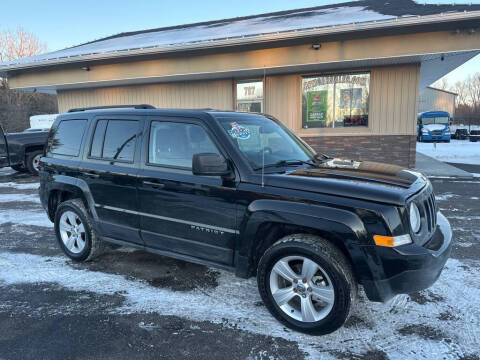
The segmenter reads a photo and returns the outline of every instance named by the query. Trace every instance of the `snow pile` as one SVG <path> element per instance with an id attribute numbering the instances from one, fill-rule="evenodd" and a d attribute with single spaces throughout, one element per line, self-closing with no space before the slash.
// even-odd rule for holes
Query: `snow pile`
<path id="1" fill-rule="evenodd" d="M 207 293 L 201 291 L 179 292 L 153 287 L 141 281 L 129 280 L 122 276 L 72 268 L 64 257 L 45 257 L 27 254 L 14 254 L 5 252 L 0 254 L 0 284 L 36 283 L 40 282 L 55 283 L 73 291 L 87 291 L 100 294 L 123 294 L 127 304 L 120 308 L 112 308 L 111 311 L 123 313 L 154 312 L 164 315 L 174 315 L 197 321 L 209 321 L 239 328 L 256 333 L 272 336 L 279 336 L 299 343 L 300 347 L 309 352 L 312 358 L 336 358 L 330 354 L 348 351 L 359 354 L 373 349 L 386 352 L 390 359 L 418 358 L 435 360 L 441 358 L 460 357 L 480 348 L 480 335 L 478 325 L 480 318 L 480 285 L 477 280 L 480 276 L 480 269 L 476 266 L 469 266 L 456 260 L 449 261 L 441 277 L 435 285 L 412 301 L 408 296 L 402 296 L 388 304 L 370 303 L 363 300 L 358 304 L 353 324 L 343 328 L 332 334 L 318 338 L 286 330 L 267 311 L 264 306 L 258 306 L 259 297 L 255 281 L 236 278 L 233 274 L 222 272 L 216 289 Z"/>
<path id="2" fill-rule="evenodd" d="M 417 151 L 423 154 L 444 162 L 474 164 L 480 164 L 480 142 L 473 142 L 458 140 L 451 140 L 451 143 L 417 143 Z"/>

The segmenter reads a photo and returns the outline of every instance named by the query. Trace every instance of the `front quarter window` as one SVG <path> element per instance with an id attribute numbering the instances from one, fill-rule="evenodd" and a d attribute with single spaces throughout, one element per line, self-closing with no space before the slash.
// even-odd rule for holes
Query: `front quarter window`
<path id="1" fill-rule="evenodd" d="M 248 161 L 252 168 L 256 169 L 262 166 L 262 164 L 269 165 L 284 161 L 310 161 L 314 160 L 315 152 L 287 128 L 278 122 L 268 117 L 261 115 L 248 114 L 241 117 L 229 118 L 222 118 L 218 119 L 233 145 L 241 152 Z"/>

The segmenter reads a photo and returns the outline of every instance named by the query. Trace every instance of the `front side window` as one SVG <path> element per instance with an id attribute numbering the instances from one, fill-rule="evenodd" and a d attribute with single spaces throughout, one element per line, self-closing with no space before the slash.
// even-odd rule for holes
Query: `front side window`
<path id="1" fill-rule="evenodd" d="M 87 122 L 87 120 L 64 120 L 59 123 L 57 128 L 53 130 L 53 134 L 50 141 L 48 153 L 61 155 L 74 156 L 78 156 L 79 154 L 81 143 Z"/>
<path id="2" fill-rule="evenodd" d="M 302 122 L 303 128 L 331 128 L 361 126 L 368 126 L 370 79 L 370 73 L 359 73 L 355 74 L 340 74 L 324 76 L 306 77 L 302 79 Z"/>
<path id="3" fill-rule="evenodd" d="M 218 150 L 203 128 L 198 125 L 186 123 L 181 123 L 157 121 L 152 121 L 151 126 L 149 144 L 149 164 L 186 168 L 191 169 L 193 155 L 201 153 L 213 153 L 220 154 Z"/>
<path id="4" fill-rule="evenodd" d="M 251 166 L 255 169 L 264 165 L 274 164 L 281 161 L 310 161 L 314 159 L 315 152 L 287 128 L 278 122 L 262 115 L 250 114 L 246 114 L 240 118 L 219 118 L 218 120 L 228 135 L 231 141 L 243 154 Z"/>
<path id="5" fill-rule="evenodd" d="M 118 160 L 132 162 L 134 159 L 134 155 L 136 140 L 136 136 L 138 128 L 138 121 L 134 120 L 104 120 L 102 119 L 97 122 L 91 145 L 90 156 L 110 160 Z"/>
<path id="6" fill-rule="evenodd" d="M 237 98 L 237 110 L 243 112 L 263 112 L 263 81 L 253 81 L 251 82 L 238 82 L 236 90 Z"/>

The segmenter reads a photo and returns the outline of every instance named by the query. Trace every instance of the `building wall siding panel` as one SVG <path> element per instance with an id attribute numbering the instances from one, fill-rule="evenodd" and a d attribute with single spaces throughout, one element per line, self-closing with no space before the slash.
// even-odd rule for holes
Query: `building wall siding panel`
<path id="1" fill-rule="evenodd" d="M 449 112 L 452 117 L 455 115 L 455 105 L 456 95 L 452 93 L 442 91 L 430 88 L 425 88 L 420 92 L 419 101 L 419 112 L 432 111 L 445 111 Z"/>
<path id="2" fill-rule="evenodd" d="M 59 91 L 58 95 L 59 111 L 64 112 L 72 108 L 81 107 L 110 105 L 127 104 L 136 104 L 147 103 L 160 108 L 204 108 L 208 107 L 227 110 L 233 110 L 232 80 L 223 80 L 219 81 L 213 81 L 180 83 L 133 86 L 78 90 Z"/>

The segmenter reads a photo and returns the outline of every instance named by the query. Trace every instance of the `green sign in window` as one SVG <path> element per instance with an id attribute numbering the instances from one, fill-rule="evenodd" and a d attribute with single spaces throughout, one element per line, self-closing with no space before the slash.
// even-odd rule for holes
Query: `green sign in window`
<path id="1" fill-rule="evenodd" d="M 307 93 L 307 113 L 306 122 L 325 122 L 327 115 L 327 99 L 328 91 L 325 90 L 321 91 L 311 91 Z"/>

